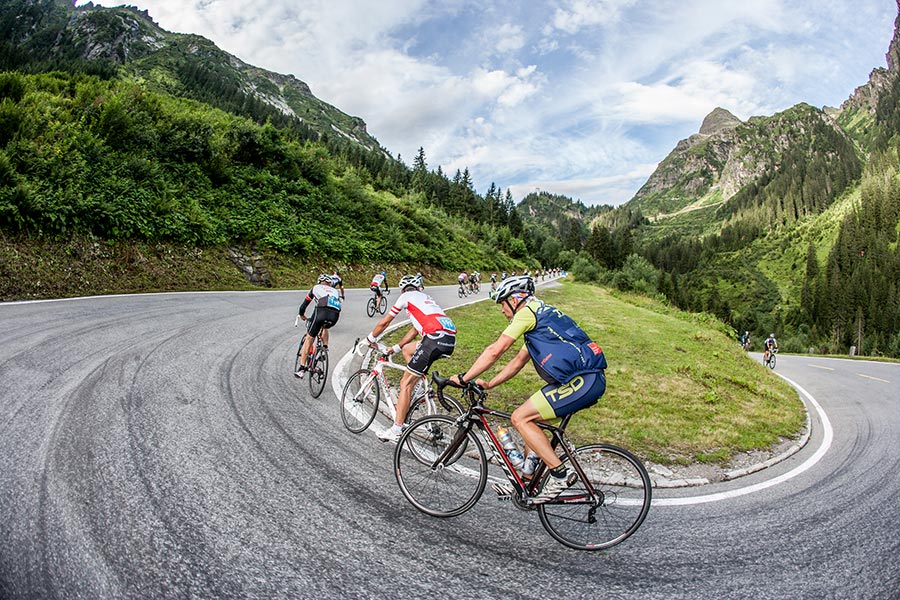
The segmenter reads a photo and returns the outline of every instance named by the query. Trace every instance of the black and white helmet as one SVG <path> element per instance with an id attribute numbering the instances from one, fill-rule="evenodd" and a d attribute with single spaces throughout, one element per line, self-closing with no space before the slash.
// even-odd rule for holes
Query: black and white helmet
<path id="1" fill-rule="evenodd" d="M 321 283 L 325 283 L 332 284 L 332 280 L 330 275 L 323 273 L 318 276 L 317 282 L 321 284 Z"/>
<path id="2" fill-rule="evenodd" d="M 534 294 L 535 290 L 535 284 L 533 279 L 529 276 L 524 276 L 509 277 L 501 282 L 492 296 L 495 302 L 499 304 L 514 294 L 518 293 L 522 293 L 530 296 Z"/>
<path id="3" fill-rule="evenodd" d="M 406 291 L 406 287 L 414 287 L 415 289 L 419 289 L 421 285 L 421 277 L 414 275 L 404 275 L 399 281 L 397 287 L 402 291 Z"/>

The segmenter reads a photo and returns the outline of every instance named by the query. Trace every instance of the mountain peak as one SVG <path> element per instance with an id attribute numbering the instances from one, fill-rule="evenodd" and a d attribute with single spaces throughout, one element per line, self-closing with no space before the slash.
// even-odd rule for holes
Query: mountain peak
<path id="1" fill-rule="evenodd" d="M 735 127 L 741 124 L 741 120 L 724 108 L 717 107 L 703 119 L 699 133 L 706 135 L 712 135 Z"/>

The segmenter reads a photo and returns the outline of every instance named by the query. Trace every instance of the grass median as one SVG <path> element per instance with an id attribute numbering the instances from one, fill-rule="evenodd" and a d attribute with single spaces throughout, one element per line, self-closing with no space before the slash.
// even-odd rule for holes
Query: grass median
<path id="1" fill-rule="evenodd" d="M 599 287 L 564 281 L 559 286 L 538 288 L 538 297 L 568 314 L 604 349 L 608 362 L 606 392 L 597 404 L 578 413 L 568 428 L 575 443 L 603 441 L 619 444 L 652 461 L 663 464 L 726 463 L 736 452 L 766 449 L 787 438 L 797 437 L 805 422 L 805 410 L 795 390 L 741 350 L 724 325 L 709 315 L 680 312 L 647 297 L 614 293 Z M 454 356 L 439 361 L 432 367 L 445 376 L 464 371 L 488 344 L 494 342 L 507 324 L 499 308 L 491 302 L 481 302 L 449 311 L 459 330 Z M 544 384 L 529 364 L 515 378 L 489 391 L 488 406 L 510 411 Z M 483 378 L 497 372 L 520 346 L 515 345 Z M 405 327 L 393 335 L 400 336 Z"/>

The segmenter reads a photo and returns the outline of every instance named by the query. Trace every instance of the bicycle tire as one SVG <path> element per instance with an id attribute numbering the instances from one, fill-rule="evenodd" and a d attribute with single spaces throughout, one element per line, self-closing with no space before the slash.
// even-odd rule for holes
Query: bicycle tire
<path id="1" fill-rule="evenodd" d="M 366 311 L 368 317 L 372 317 L 376 310 L 376 301 L 374 297 L 370 297 L 367 303 Z"/>
<path id="2" fill-rule="evenodd" d="M 418 420 L 404 430 L 394 451 L 394 470 L 396 479 L 403 495 L 414 507 L 428 515 L 443 518 L 456 516 L 465 512 L 474 506 L 483 493 L 487 482 L 488 468 L 485 452 L 480 441 L 473 431 L 463 431 L 456 425 L 456 419 L 441 415 L 433 415 Z M 432 467 L 434 463 L 461 432 L 466 437 L 461 441 L 469 451 L 460 453 L 460 448 L 443 464 Z"/>
<path id="3" fill-rule="evenodd" d="M 768 365 L 770 369 L 774 370 L 776 363 L 776 354 L 772 353 L 769 358 Z"/>
<path id="4" fill-rule="evenodd" d="M 378 312 L 383 315 L 385 314 L 386 310 L 386 306 L 387 302 L 385 297 L 383 296 L 382 295 L 378 304 Z"/>
<path id="5" fill-rule="evenodd" d="M 380 400 L 380 387 L 374 377 L 370 379 L 371 371 L 366 369 L 361 369 L 351 375 L 343 389 L 341 400 L 341 417 L 345 427 L 350 431 L 357 434 L 363 432 L 371 425 L 377 413 Z"/>
<path id="6" fill-rule="evenodd" d="M 463 298 L 465 294 L 465 291 L 461 288 L 459 289 L 458 290 L 458 296 L 459 298 Z"/>
<path id="7" fill-rule="evenodd" d="M 599 495 L 598 502 L 591 502 L 586 487 L 580 478 L 557 499 L 538 506 L 540 521 L 550 535 L 565 546 L 575 549 L 592 551 L 606 549 L 623 541 L 632 535 L 644 521 L 649 511 L 652 495 L 652 485 L 648 472 L 639 459 L 626 450 L 610 444 L 594 444 L 577 447 L 574 452 L 578 463 L 590 480 L 595 492 Z M 564 455 L 564 464 L 570 459 Z"/>
<path id="8" fill-rule="evenodd" d="M 294 366 L 292 373 L 297 373 L 301 366 L 301 361 L 300 359 L 303 343 L 302 339 L 298 346 Z"/>
<path id="9" fill-rule="evenodd" d="M 310 390 L 313 398 L 318 398 L 324 389 L 328 373 L 328 352 L 326 348 L 320 347 L 316 353 L 314 361 L 308 374 Z"/>

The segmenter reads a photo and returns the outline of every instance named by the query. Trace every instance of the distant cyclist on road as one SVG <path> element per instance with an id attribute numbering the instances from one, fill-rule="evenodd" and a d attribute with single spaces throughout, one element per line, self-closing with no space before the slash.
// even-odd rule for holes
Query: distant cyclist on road
<path id="1" fill-rule="evenodd" d="M 745 331 L 741 338 L 740 343 L 741 347 L 745 350 L 749 350 L 750 344 L 750 336 L 748 331 Z"/>
<path id="2" fill-rule="evenodd" d="M 466 291 L 468 282 L 468 274 L 465 272 L 461 272 L 458 276 L 458 282 L 460 290 Z"/>
<path id="3" fill-rule="evenodd" d="M 370 284 L 370 288 L 376 295 L 380 299 L 382 296 L 381 286 L 383 285 L 385 290 L 389 292 L 388 284 L 386 278 L 386 274 L 384 270 L 374 275 Z"/>
<path id="4" fill-rule="evenodd" d="M 547 384 L 512 412 L 511 422 L 531 449 L 545 462 L 551 474 L 533 503 L 543 503 L 553 499 L 569 486 L 567 469 L 553 450 L 549 440 L 535 422 L 542 420 L 547 421 L 564 416 L 595 404 L 605 391 L 605 370 L 607 363 L 601 348 L 570 318 L 555 308 L 535 298 L 535 282 L 529 275 L 505 279 L 492 297 L 510 323 L 497 340 L 486 348 L 466 372 L 450 379 L 462 386 L 489 369 L 520 338 L 524 338 L 524 344 L 511 360 L 489 381 L 478 379 L 476 383 L 488 390 L 512 378 L 531 360 L 537 372 Z"/>
<path id="5" fill-rule="evenodd" d="M 392 353 L 402 351 L 404 357 L 407 361 L 407 370 L 402 376 L 396 409 L 396 420 L 393 426 L 378 434 L 381 440 L 395 442 L 399 439 L 410 403 L 412 391 L 420 375 L 426 375 L 432 363 L 438 359 L 452 355 L 456 341 L 456 328 L 453 322 L 444 312 L 431 296 L 421 291 L 419 286 L 420 278 L 413 275 L 404 275 L 396 285 L 402 292 L 387 314 L 381 319 L 367 338 L 368 343 L 374 346 L 378 338 L 401 311 L 406 310 L 412 326 L 396 345 L 391 348 Z M 422 339 L 416 344 L 412 343 L 418 334 Z"/>
<path id="6" fill-rule="evenodd" d="M 774 333 L 771 333 L 769 337 L 764 341 L 764 351 L 763 364 L 767 364 L 769 360 L 770 354 L 773 352 L 777 353 L 778 349 L 777 341 Z"/>
<path id="7" fill-rule="evenodd" d="M 294 375 L 301 379 L 306 369 L 306 361 L 313 342 L 321 330 L 322 334 L 323 344 L 327 348 L 329 337 L 328 330 L 339 321 L 341 306 L 341 295 L 335 286 L 336 280 L 333 275 L 321 274 L 316 285 L 309 291 L 298 309 L 298 318 L 307 322 L 307 334 L 304 338 L 299 361 L 300 366 Z M 305 312 L 310 303 L 315 304 L 311 319 L 307 319 Z"/>

